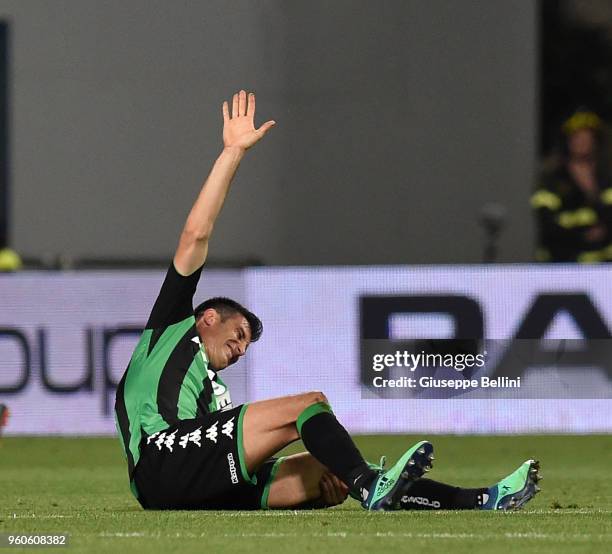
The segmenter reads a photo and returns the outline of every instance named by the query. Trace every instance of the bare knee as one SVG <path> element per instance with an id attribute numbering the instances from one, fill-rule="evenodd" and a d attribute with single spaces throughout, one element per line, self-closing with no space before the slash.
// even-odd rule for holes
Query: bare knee
<path id="1" fill-rule="evenodd" d="M 283 425 L 291 425 L 293 428 L 301 416 L 306 410 L 312 406 L 322 403 L 328 404 L 328 399 L 321 391 L 314 391 L 283 398 L 283 404 L 282 402 Z"/>

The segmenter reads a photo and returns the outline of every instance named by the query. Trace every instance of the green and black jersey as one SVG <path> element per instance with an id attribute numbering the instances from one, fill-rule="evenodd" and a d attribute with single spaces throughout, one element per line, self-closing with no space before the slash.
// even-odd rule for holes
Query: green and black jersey
<path id="1" fill-rule="evenodd" d="M 226 386 L 209 367 L 205 351 L 196 330 L 193 308 L 193 298 L 202 268 L 186 277 L 179 274 L 172 263 L 169 268 L 163 284 L 148 321 L 117 389 L 115 409 L 117 427 L 128 461 L 130 480 L 133 479 L 134 470 L 139 460 L 142 439 L 177 424 L 181 420 L 192 419 L 217 410 L 231 408 L 231 401 Z"/>

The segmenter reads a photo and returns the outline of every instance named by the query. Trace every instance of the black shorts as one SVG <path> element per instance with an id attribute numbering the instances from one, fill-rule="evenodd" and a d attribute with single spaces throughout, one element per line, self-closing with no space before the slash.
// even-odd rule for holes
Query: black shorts
<path id="1" fill-rule="evenodd" d="M 248 404 L 228 410 L 210 413 L 200 418 L 185 420 L 163 431 L 144 438 L 141 444 L 141 455 L 133 475 L 140 504 L 147 509 L 232 509 L 249 510 L 267 508 L 269 489 L 282 458 L 267 460 L 253 475 L 249 475 L 245 463 L 242 436 L 242 420 Z"/>

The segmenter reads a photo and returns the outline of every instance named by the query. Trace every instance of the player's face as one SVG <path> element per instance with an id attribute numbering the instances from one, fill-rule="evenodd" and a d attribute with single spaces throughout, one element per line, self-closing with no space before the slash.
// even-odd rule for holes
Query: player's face
<path id="1" fill-rule="evenodd" d="M 250 327 L 245 317 L 240 314 L 229 316 L 223 321 L 215 309 L 205 311 L 198 321 L 197 328 L 206 349 L 206 353 L 212 368 L 218 370 L 223 369 L 237 362 L 239 358 L 245 354 L 251 339 Z"/>
<path id="2" fill-rule="evenodd" d="M 591 158 L 595 153 L 596 143 L 593 131 L 586 129 L 581 129 L 571 134 L 568 138 L 568 148 L 571 156 L 577 158 Z"/>

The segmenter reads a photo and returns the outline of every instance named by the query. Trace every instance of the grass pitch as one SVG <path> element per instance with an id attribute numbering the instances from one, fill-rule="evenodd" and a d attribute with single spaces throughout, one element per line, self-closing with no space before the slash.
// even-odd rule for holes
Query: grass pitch
<path id="1" fill-rule="evenodd" d="M 523 511 L 510 513 L 430 511 L 387 513 L 365 513 L 353 499 L 333 509 L 314 511 L 202 512 L 144 512 L 128 492 L 127 472 L 117 439 L 94 438 L 4 438 L 0 444 L 0 533 L 70 534 L 68 551 L 100 553 L 138 552 L 157 553 L 182 552 L 260 552 L 264 553 L 331 552 L 338 554 L 364 552 L 448 552 L 459 553 L 552 552 L 612 552 L 612 436 L 553 436 L 465 437 L 432 436 L 437 461 L 429 477 L 463 486 L 486 486 L 506 475 L 527 458 L 536 457 L 542 462 L 543 490 Z M 357 443 L 370 460 L 386 453 L 391 464 L 407 446 L 423 437 L 405 436 L 358 436 Z"/>

